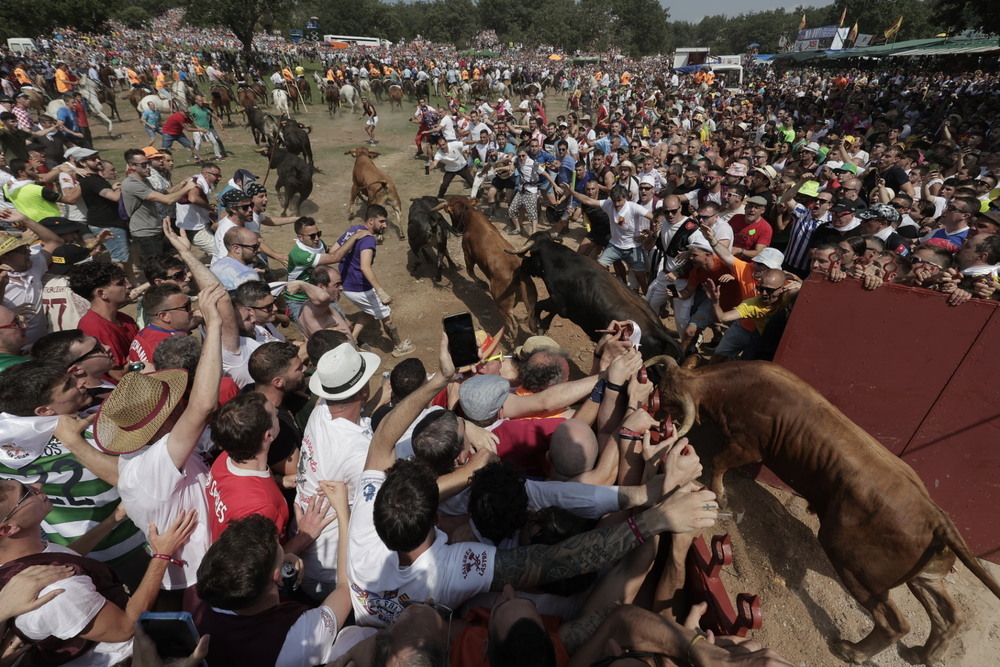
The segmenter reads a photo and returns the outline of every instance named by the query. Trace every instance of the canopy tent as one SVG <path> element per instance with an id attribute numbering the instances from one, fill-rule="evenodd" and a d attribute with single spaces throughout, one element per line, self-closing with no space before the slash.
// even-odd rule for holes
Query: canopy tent
<path id="1" fill-rule="evenodd" d="M 857 48 L 834 51 L 807 51 L 782 53 L 774 56 L 774 60 L 788 60 L 795 62 L 834 60 L 861 57 L 875 58 L 892 57 L 949 55 L 996 52 L 1000 51 L 1000 40 L 994 38 L 970 40 L 966 39 L 928 38 Z"/>

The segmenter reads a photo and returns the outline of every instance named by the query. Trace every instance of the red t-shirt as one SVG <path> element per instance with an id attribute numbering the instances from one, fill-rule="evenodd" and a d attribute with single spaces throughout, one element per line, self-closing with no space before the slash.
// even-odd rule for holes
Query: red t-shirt
<path id="1" fill-rule="evenodd" d="M 720 288 L 720 305 L 724 311 L 731 310 L 745 299 L 742 295 L 741 286 L 739 280 L 734 280 L 723 283 L 719 282 L 719 278 L 724 275 L 733 275 L 733 273 L 725 263 L 717 256 L 713 256 L 714 265 L 711 271 L 707 271 L 694 267 L 689 273 L 687 278 L 689 286 L 698 288 L 709 279 L 713 280 Z"/>
<path id="2" fill-rule="evenodd" d="M 751 224 L 746 224 L 744 214 L 738 214 L 728 221 L 735 234 L 733 248 L 741 248 L 745 250 L 754 250 L 757 244 L 770 245 L 773 233 L 771 225 L 762 218 Z"/>
<path id="3" fill-rule="evenodd" d="M 277 527 L 280 542 L 284 542 L 289 519 L 288 506 L 270 471 L 251 471 L 238 468 L 230 464 L 229 454 L 225 452 L 212 464 L 210 476 L 206 485 L 206 494 L 211 513 L 209 524 L 213 541 L 219 537 L 231 521 L 254 514 L 260 514 L 272 520 Z"/>
<path id="4" fill-rule="evenodd" d="M 162 125 L 161 130 L 164 134 L 174 135 L 175 136 L 183 133 L 183 126 L 186 120 L 186 115 L 182 112 L 178 111 L 170 115 Z"/>
<path id="5" fill-rule="evenodd" d="M 162 341 L 175 335 L 189 335 L 185 332 L 181 331 L 169 331 L 152 325 L 148 325 L 139 332 L 131 343 L 128 357 L 129 361 L 133 361 L 152 362 L 155 348 Z"/>
<path id="6" fill-rule="evenodd" d="M 490 429 L 498 438 L 497 455 L 503 461 L 511 464 L 523 474 L 530 477 L 546 477 L 548 473 L 546 459 L 552 434 L 556 428 L 566 420 L 562 418 L 548 418 L 544 419 L 508 419 L 503 421 L 495 428 Z"/>
<path id="7" fill-rule="evenodd" d="M 109 347 L 116 366 L 124 366 L 128 361 L 131 342 L 140 331 L 134 319 L 127 315 L 119 312 L 117 316 L 117 323 L 110 322 L 91 309 L 79 321 L 78 328 L 86 334 L 94 337 L 103 344 Z"/>

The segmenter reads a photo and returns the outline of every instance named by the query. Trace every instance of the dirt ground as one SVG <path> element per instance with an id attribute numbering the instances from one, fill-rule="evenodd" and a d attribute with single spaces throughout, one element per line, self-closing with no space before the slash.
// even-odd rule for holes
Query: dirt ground
<path id="1" fill-rule="evenodd" d="M 842 635 L 856 642 L 872 628 L 869 616 L 841 587 L 815 537 L 819 525 L 801 498 L 784 490 L 757 483 L 737 473 L 730 473 L 728 489 L 732 510 L 745 513 L 741 522 L 721 521 L 712 533 L 729 532 L 733 540 L 734 563 L 723 569 L 723 578 L 732 596 L 744 592 L 760 595 L 764 619 L 762 627 L 749 636 L 800 665 L 838 665 L 826 642 Z M 408 270 L 408 247 L 390 228 L 376 254 L 375 269 L 393 299 L 392 308 L 401 334 L 416 344 L 415 354 L 434 370 L 443 315 L 469 310 L 482 328 L 494 333 L 503 322 L 487 294 L 463 272 L 446 270 L 441 284 L 433 283 L 431 267 L 423 266 L 414 274 Z M 353 113 L 344 108 L 332 119 L 321 104 L 310 104 L 296 119 L 312 128 L 313 153 L 322 173 L 316 175 L 313 196 L 301 207 L 301 214 L 316 217 L 328 243 L 348 227 L 348 203 L 353 159 L 344 152 L 363 144 L 366 138 L 359 108 Z M 975 667 L 1000 664 L 1000 602 L 960 564 L 949 577 L 949 590 L 968 617 L 944 664 Z M 404 205 L 402 214 L 404 227 L 410 198 L 436 194 L 442 173 L 424 174 L 424 160 L 414 159 L 416 125 L 407 122 L 415 106 L 404 102 L 403 111 L 391 111 L 386 103 L 376 103 L 379 113 L 377 165 L 393 177 Z M 119 102 L 124 123 L 116 123 L 114 139 L 95 123 L 95 145 L 122 168 L 122 150 L 146 145 L 147 140 L 128 102 Z M 263 178 L 267 172 L 266 158 L 256 153 L 248 130 L 238 125 L 228 126 L 224 141 L 232 155 L 221 164 L 225 180 L 238 168 L 247 168 Z M 592 344 L 578 327 L 557 317 L 549 334 L 570 352 L 575 374 L 590 366 Z M 906 588 L 895 590 L 894 597 L 914 629 L 904 644 L 922 644 L 929 629 L 928 617 Z M 388 339 L 372 325 L 361 338 L 382 351 L 385 370 L 395 365 Z M 291 227 L 264 228 L 264 238 L 276 249 L 284 252 L 292 246 L 294 234 Z M 196 173 L 186 151 L 175 145 L 177 161 L 173 180 Z M 893 646 L 866 664 L 886 666 L 908 665 Z M 450 255 L 463 265 L 459 237 L 450 238 Z M 575 249 L 584 233 L 579 227 L 569 233 L 566 243 Z M 550 102 L 550 118 L 565 108 L 563 99 Z M 282 205 L 272 193 L 269 213 L 280 216 Z M 460 180 L 456 178 L 448 194 L 468 194 Z M 987 564 L 994 577 L 1000 578 L 1000 567 Z M 340 303 L 349 314 L 355 310 L 344 298 Z M 273 193 L 275 174 L 267 177 Z M 524 318 L 523 306 L 515 311 Z M 520 241 L 509 236 L 517 248 Z"/>

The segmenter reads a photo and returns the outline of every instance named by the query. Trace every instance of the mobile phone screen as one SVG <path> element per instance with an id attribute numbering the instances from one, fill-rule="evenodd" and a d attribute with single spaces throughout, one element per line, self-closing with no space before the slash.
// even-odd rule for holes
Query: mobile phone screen
<path id="1" fill-rule="evenodd" d="M 447 316 L 443 318 L 443 325 L 449 341 L 449 353 L 456 368 L 476 364 L 479 360 L 479 351 L 475 336 L 475 331 L 471 314 L 466 312 Z"/>

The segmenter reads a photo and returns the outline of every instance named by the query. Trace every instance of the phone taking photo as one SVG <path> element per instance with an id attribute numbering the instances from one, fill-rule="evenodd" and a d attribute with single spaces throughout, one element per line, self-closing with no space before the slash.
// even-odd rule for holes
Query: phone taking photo
<path id="1" fill-rule="evenodd" d="M 200 636 L 194 624 L 191 614 L 187 612 L 143 612 L 138 619 L 143 630 L 155 644 L 158 655 L 163 659 L 176 658 L 186 658 L 192 654 L 197 646 Z"/>
<path id="2" fill-rule="evenodd" d="M 466 312 L 446 316 L 442 320 L 445 332 L 448 337 L 449 352 L 453 363 L 456 368 L 473 365 L 479 362 L 479 350 L 475 335 L 475 330 L 471 314 Z"/>

